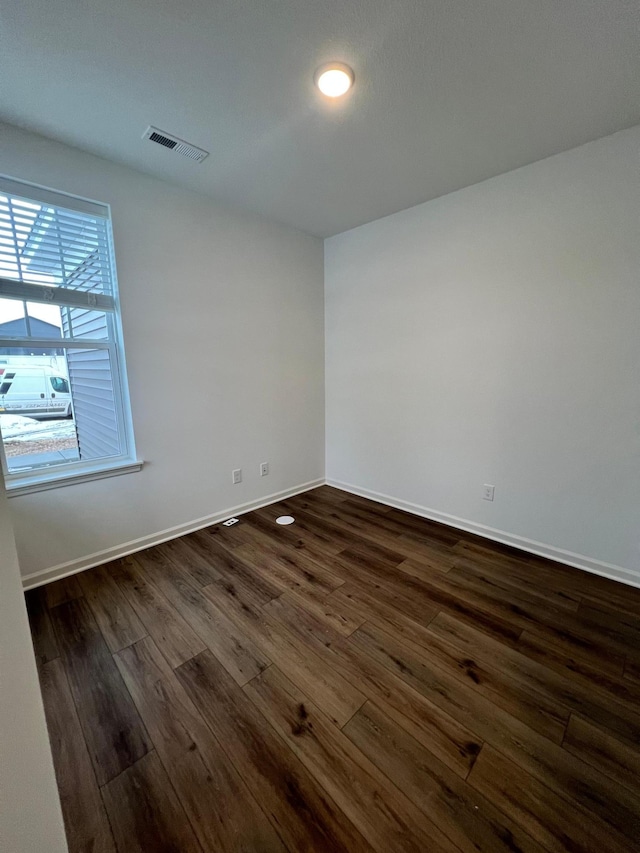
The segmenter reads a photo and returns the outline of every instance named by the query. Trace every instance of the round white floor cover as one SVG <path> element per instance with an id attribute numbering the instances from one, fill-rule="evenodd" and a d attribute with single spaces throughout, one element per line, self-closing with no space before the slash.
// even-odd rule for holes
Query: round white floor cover
<path id="1" fill-rule="evenodd" d="M 284 515 L 286 516 L 281 516 L 276 519 L 276 523 L 280 525 L 288 525 L 293 524 L 295 520 L 293 516 Z"/>

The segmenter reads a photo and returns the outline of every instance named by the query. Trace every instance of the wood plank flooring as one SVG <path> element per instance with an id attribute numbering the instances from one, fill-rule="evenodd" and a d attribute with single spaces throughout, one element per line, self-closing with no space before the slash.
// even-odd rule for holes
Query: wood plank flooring
<path id="1" fill-rule="evenodd" d="M 144 853 L 331 851 L 519 853 L 626 853 L 640 849 L 640 591 L 445 527 L 328 487 L 246 514 L 235 527 L 215 526 L 27 593 L 27 601 L 70 853 Z M 274 524 L 280 513 L 297 518 L 290 528 Z"/>

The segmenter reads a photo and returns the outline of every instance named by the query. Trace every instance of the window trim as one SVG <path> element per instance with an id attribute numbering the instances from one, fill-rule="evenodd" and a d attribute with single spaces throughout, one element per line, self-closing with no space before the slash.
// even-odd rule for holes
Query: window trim
<path id="1" fill-rule="evenodd" d="M 45 285 L 11 279 L 0 276 L 0 282 L 3 288 L 1 297 L 18 301 L 54 305 L 62 307 L 79 307 L 104 312 L 115 312 L 116 308 L 116 301 L 112 295 L 96 294 L 85 291 L 75 291 L 71 288 L 61 287 L 49 287 Z"/>
<path id="2" fill-rule="evenodd" d="M 61 338 L 28 338 L 28 343 L 36 347 L 51 347 L 54 342 L 64 349 L 105 349 L 109 351 L 114 393 L 115 417 L 121 437 L 121 454 L 100 459 L 61 463 L 18 473 L 9 471 L 4 449 L 4 442 L 0 436 L 0 467 L 9 497 L 13 497 L 141 470 L 144 464 L 136 455 L 124 346 L 124 340 L 110 205 L 0 174 L 0 193 L 18 196 L 26 200 L 60 207 L 104 218 L 111 275 L 112 294 L 91 296 L 90 308 L 105 312 L 113 334 L 113 340 Z M 55 296 L 43 298 L 46 287 L 16 280 L 3 279 L 3 284 L 10 284 L 15 291 L 7 298 L 67 304 L 65 293 L 75 301 L 81 292 L 66 288 L 50 288 Z M 25 335 L 0 337 L 0 347 L 22 346 L 27 339 Z M 79 296 L 83 303 L 86 296 Z"/>
<path id="3" fill-rule="evenodd" d="M 43 468 L 37 475 L 19 475 L 11 474 L 5 475 L 5 484 L 8 497 L 12 498 L 81 483 L 140 471 L 144 465 L 144 460 L 133 460 L 122 457 L 110 457 L 109 463 L 81 462 Z"/>

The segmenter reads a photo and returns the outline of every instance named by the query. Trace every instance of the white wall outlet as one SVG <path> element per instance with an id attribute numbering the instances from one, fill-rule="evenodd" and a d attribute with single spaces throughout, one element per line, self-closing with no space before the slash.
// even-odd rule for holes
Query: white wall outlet
<path id="1" fill-rule="evenodd" d="M 224 527 L 225 526 L 232 526 L 237 523 L 238 523 L 239 519 L 235 517 L 233 517 L 223 522 Z"/>
<path id="2" fill-rule="evenodd" d="M 242 469 L 234 469 L 232 472 L 232 480 L 233 484 L 238 484 L 242 482 Z"/>
<path id="3" fill-rule="evenodd" d="M 483 486 L 483 496 L 482 494 L 483 499 L 489 501 L 493 501 L 495 492 L 495 485 L 485 484 Z"/>
<path id="4" fill-rule="evenodd" d="M 260 464 L 260 476 L 263 477 L 268 475 L 269 473 L 269 464 L 268 462 L 264 462 Z"/>

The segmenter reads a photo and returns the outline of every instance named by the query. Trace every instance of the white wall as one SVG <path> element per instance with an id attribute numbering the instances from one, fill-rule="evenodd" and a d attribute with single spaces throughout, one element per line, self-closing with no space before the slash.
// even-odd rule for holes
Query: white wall
<path id="1" fill-rule="evenodd" d="M 478 525 L 538 543 L 537 551 L 568 550 L 565 560 L 640 582 L 640 126 L 328 239 L 325 244 L 327 478 L 454 517 L 455 523 Z M 480 499 L 484 482 L 497 486 L 493 504 Z"/>
<path id="2" fill-rule="evenodd" d="M 67 849 L 58 795 L 22 588 L 8 503 L 0 476 L 0 851 L 20 853 L 64 853 Z"/>
<path id="3" fill-rule="evenodd" d="M 640 384 L 637 380 L 640 252 L 638 159 L 640 128 L 635 128 L 340 235 L 325 242 L 328 478 L 418 506 L 452 520 L 571 552 L 565 559 L 585 565 L 611 564 L 640 579 Z M 142 472 L 10 500 L 23 574 L 29 575 L 323 477 L 323 244 L 298 232 L 217 206 L 209 199 L 4 124 L 0 125 L 0 168 L 3 173 L 111 203 L 138 456 L 148 461 Z M 496 483 L 495 503 L 480 500 L 482 483 Z M 230 470 L 242 466 L 245 483 L 231 486 Z M 270 461 L 271 476 L 258 478 L 259 462 Z"/>
<path id="4" fill-rule="evenodd" d="M 322 477 L 324 473 L 323 251 L 320 239 L 218 206 L 207 198 L 7 125 L 0 125 L 0 171 L 8 175 L 111 204 L 137 455 L 148 463 L 137 473 L 10 499 L 22 574 L 32 574 Z M 243 467 L 244 483 L 231 485 L 231 469 Z M 261 461 L 270 462 L 270 476 L 260 479 L 257 470 Z"/>

